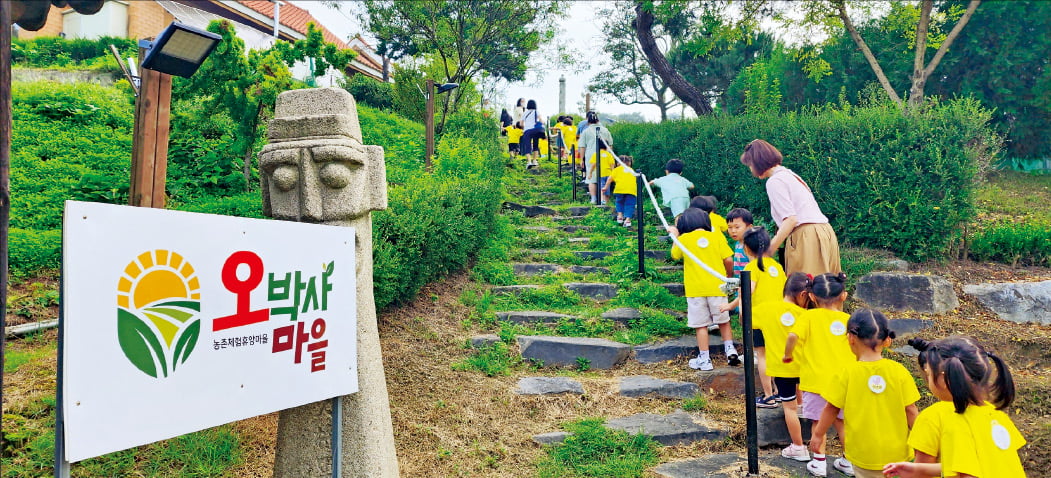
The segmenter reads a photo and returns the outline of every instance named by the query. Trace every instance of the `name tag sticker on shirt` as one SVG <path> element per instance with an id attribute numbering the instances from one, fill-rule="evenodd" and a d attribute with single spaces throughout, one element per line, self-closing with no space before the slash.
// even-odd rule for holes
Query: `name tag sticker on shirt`
<path id="1" fill-rule="evenodd" d="M 706 237 L 702 237 L 697 240 L 697 245 L 701 248 L 707 248 L 709 245 L 709 241 Z"/>
<path id="2" fill-rule="evenodd" d="M 770 268 L 769 268 L 768 272 L 771 277 L 775 277 L 775 278 L 779 276 L 779 272 L 777 268 L 772 267 Z"/>
<path id="3" fill-rule="evenodd" d="M 794 325 L 796 319 L 794 315 L 790 312 L 785 312 L 780 318 L 780 322 L 787 327 Z"/>
<path id="4" fill-rule="evenodd" d="M 882 376 L 878 375 L 871 375 L 868 381 L 868 387 L 873 393 L 880 394 L 884 392 L 887 388 L 887 384 L 885 380 Z"/>
<path id="5" fill-rule="evenodd" d="M 1007 429 L 994 420 L 992 422 L 992 438 L 995 445 L 1002 450 L 1009 450 L 1011 443 L 1011 438 Z"/>
<path id="6" fill-rule="evenodd" d="M 830 326 L 830 331 L 833 335 L 840 336 L 844 335 L 846 332 L 846 327 L 842 322 L 837 320 L 833 322 Z"/>

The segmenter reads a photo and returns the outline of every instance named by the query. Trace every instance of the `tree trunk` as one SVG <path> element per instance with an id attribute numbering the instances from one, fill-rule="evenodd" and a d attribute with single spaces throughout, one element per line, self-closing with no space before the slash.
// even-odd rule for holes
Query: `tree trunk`
<path id="1" fill-rule="evenodd" d="M 708 115 L 713 112 L 707 97 L 699 90 L 677 73 L 659 49 L 652 30 L 654 18 L 643 2 L 638 1 L 635 8 L 636 14 L 634 26 L 641 48 L 653 69 L 667 86 L 685 103 L 692 107 L 698 116 Z"/>
<path id="2" fill-rule="evenodd" d="M 910 107 L 916 107 L 923 104 L 924 92 L 926 82 L 962 29 L 966 25 L 981 2 L 981 0 L 971 0 L 965 12 L 943 42 L 929 64 L 924 65 L 924 56 L 926 48 L 926 39 L 932 5 L 932 0 L 924 0 L 921 9 L 921 15 L 917 30 L 916 57 L 914 63 L 914 70 L 908 103 Z"/>
<path id="3" fill-rule="evenodd" d="M 251 129 L 251 133 L 246 140 L 248 143 L 243 156 L 243 173 L 246 183 L 246 192 L 250 192 L 252 187 L 251 178 L 252 157 L 254 152 L 254 140 L 258 130 L 258 126 L 262 119 L 262 115 L 264 108 L 264 104 L 260 100 L 257 110 Z"/>
<path id="4" fill-rule="evenodd" d="M 847 14 L 845 0 L 841 0 L 836 2 L 837 13 L 851 37 L 861 51 L 876 75 L 879 82 L 892 100 L 899 105 L 903 103 L 900 97 L 894 90 L 874 55 L 855 27 Z"/>

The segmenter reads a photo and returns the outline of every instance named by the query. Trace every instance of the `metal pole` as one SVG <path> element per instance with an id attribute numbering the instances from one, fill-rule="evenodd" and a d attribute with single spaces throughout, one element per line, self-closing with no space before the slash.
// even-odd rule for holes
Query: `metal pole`
<path id="1" fill-rule="evenodd" d="M 0 0 L 0 390 L 3 390 L 3 365 L 5 361 L 6 331 L 6 308 L 8 285 L 8 234 L 10 207 L 10 150 L 12 130 L 11 69 L 11 14 L 12 2 L 5 0 Z"/>
<path id="2" fill-rule="evenodd" d="M 595 130 L 595 151 L 594 160 L 596 176 L 596 204 L 600 205 L 604 203 L 602 201 L 601 166 L 601 158 L 600 149 L 598 146 L 599 138 L 600 126 L 596 125 Z"/>
<path id="3" fill-rule="evenodd" d="M 644 201 L 639 200 L 639 193 L 644 191 L 643 179 L 641 175 L 636 177 L 636 221 L 638 245 L 638 271 L 640 278 L 645 277 L 645 245 L 644 226 L 643 209 Z"/>
<path id="4" fill-rule="evenodd" d="M 433 79 L 426 79 L 426 112 L 425 116 L 426 138 L 425 165 L 427 172 L 431 171 L 431 163 L 434 152 L 435 145 L 434 130 L 434 86 L 435 84 Z"/>
<path id="5" fill-rule="evenodd" d="M 332 455 L 332 478 L 340 478 L 342 473 L 342 396 L 337 396 L 331 399 L 332 409 L 331 413 L 332 419 L 332 437 L 331 441 Z"/>
<path id="6" fill-rule="evenodd" d="M 562 157 L 563 149 L 562 132 L 560 128 L 556 127 L 556 131 L 558 131 L 558 166 L 557 173 L 559 178 L 563 177 L 562 176 Z M 550 150 L 550 141 L 549 143 L 549 152 Z"/>
<path id="7" fill-rule="evenodd" d="M 56 398 L 56 413 L 54 452 L 54 478 L 71 478 L 70 464 L 65 458 L 64 421 L 64 331 L 65 327 L 64 320 L 64 265 L 60 274 L 59 295 L 59 317 L 57 355 Z"/>
<path id="8" fill-rule="evenodd" d="M 759 471 L 758 458 L 758 451 L 757 416 L 755 398 L 755 371 L 753 347 L 752 314 L 752 303 L 750 277 L 751 271 L 741 271 L 740 292 L 741 299 L 740 314 L 742 321 L 742 332 L 744 344 L 745 392 L 746 425 L 747 429 L 746 442 L 748 453 L 748 474 L 757 475 Z"/>
<path id="9" fill-rule="evenodd" d="M 571 181 L 572 201 L 577 202 L 577 175 L 576 156 L 575 158 L 576 150 L 575 144 L 571 149 L 570 155 L 572 156 L 571 160 L 573 164 L 570 177 Z"/>

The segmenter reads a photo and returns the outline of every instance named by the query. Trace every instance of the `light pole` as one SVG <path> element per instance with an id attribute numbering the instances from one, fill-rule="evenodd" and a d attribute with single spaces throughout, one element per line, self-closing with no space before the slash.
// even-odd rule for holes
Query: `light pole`
<path id="1" fill-rule="evenodd" d="M 141 80 L 136 96 L 129 204 L 135 206 L 164 208 L 168 139 L 169 141 L 172 76 L 191 77 L 222 39 L 219 35 L 178 23 L 173 21 L 155 40 L 140 40 Z"/>
<path id="2" fill-rule="evenodd" d="M 435 110 L 434 98 L 435 94 L 441 94 L 452 90 L 458 87 L 459 83 L 445 83 L 437 86 L 437 91 L 435 88 L 435 82 L 431 79 L 426 79 L 426 114 L 425 118 L 426 136 L 425 167 L 429 172 L 431 169 L 431 163 L 435 148 L 434 114 Z"/>

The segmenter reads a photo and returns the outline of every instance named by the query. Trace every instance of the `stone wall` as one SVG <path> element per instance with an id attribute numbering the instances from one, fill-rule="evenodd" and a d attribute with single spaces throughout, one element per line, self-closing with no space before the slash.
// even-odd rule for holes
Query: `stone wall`
<path id="1" fill-rule="evenodd" d="M 112 86 L 115 81 L 123 77 L 121 73 L 106 72 L 102 71 L 70 70 L 42 69 L 32 68 L 12 68 L 12 80 L 15 82 L 31 82 L 45 80 L 55 81 L 61 83 L 89 83 L 98 84 L 104 86 Z"/>

